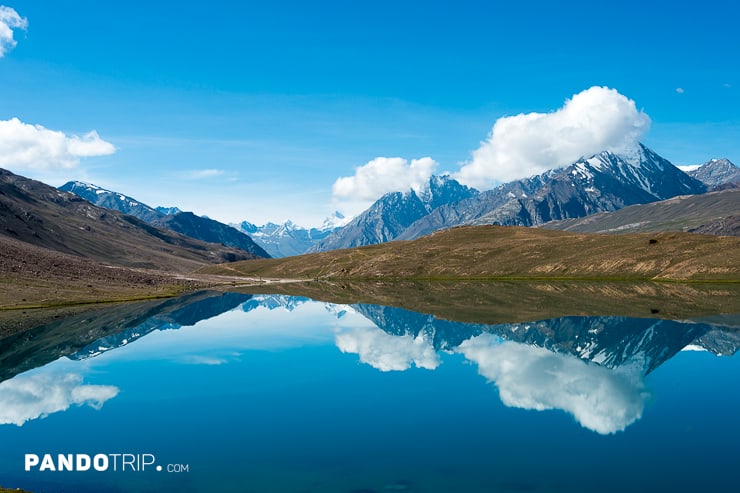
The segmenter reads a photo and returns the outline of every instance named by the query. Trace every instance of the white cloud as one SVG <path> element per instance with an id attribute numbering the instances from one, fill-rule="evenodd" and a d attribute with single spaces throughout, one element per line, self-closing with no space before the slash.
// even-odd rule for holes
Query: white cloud
<path id="1" fill-rule="evenodd" d="M 12 8 L 5 6 L 0 6 L 0 58 L 15 47 L 17 43 L 13 36 L 13 29 L 26 29 L 28 24 L 27 19 L 22 17 Z"/>
<path id="2" fill-rule="evenodd" d="M 457 350 L 470 360 L 478 364 L 479 372 L 498 387 L 501 400 L 507 406 L 531 410 L 560 409 L 569 413 L 584 427 L 602 434 L 608 434 L 623 430 L 629 425 L 640 418 L 649 395 L 645 387 L 639 368 L 629 367 L 613 370 L 585 362 L 573 356 L 554 353 L 546 349 L 513 342 L 502 342 L 490 334 L 483 334 L 462 343 Z"/>
<path id="3" fill-rule="evenodd" d="M 403 371 L 409 369 L 413 363 L 416 367 L 434 370 L 440 363 L 440 359 L 430 342 L 422 333 L 415 337 L 410 335 L 400 336 L 393 336 L 376 327 L 365 327 L 350 331 L 338 333 L 335 338 L 336 345 L 342 352 L 358 354 L 361 361 L 381 371 Z"/>
<path id="4" fill-rule="evenodd" d="M 465 184 L 481 189 L 490 188 L 498 182 L 505 182 L 541 173 L 547 170 L 565 166 L 584 156 L 589 156 L 605 150 L 616 152 L 624 152 L 634 147 L 642 135 L 649 129 L 651 119 L 643 112 L 637 110 L 634 102 L 612 89 L 594 86 L 575 95 L 558 110 L 550 113 L 531 113 L 499 118 L 495 123 L 488 139 L 472 154 L 472 161 L 465 163 L 453 177 Z"/>
<path id="5" fill-rule="evenodd" d="M 101 139 L 94 130 L 80 137 L 75 135 L 69 136 L 60 131 L 50 130 L 40 125 L 33 125 L 22 122 L 16 118 L 8 120 L 0 120 L 0 167 L 16 170 L 34 170 L 67 169 L 77 167 L 81 158 L 113 154 L 117 150 L 112 144 Z"/>
<path id="6" fill-rule="evenodd" d="M 225 170 L 210 168 L 212 169 L 193 170 L 195 171 L 186 172 L 184 176 L 187 179 L 195 180 L 211 178 L 223 175 Z"/>
<path id="7" fill-rule="evenodd" d="M 682 94 L 686 91 L 681 87 L 678 87 L 677 89 L 676 87 L 676 91 L 678 94 Z"/>
<path id="8" fill-rule="evenodd" d="M 14 424 L 21 427 L 27 421 L 45 417 L 50 414 L 66 410 L 72 405 L 87 405 L 98 410 L 104 403 L 118 394 L 119 390 L 116 386 L 92 385 L 86 385 L 82 383 L 82 376 L 75 374 L 61 374 L 38 373 L 29 375 L 20 375 L 4 382 L 0 383 L 0 424 Z"/>
<path id="9" fill-rule="evenodd" d="M 685 172 L 693 171 L 702 166 L 700 165 L 679 165 L 678 168 Z"/>
<path id="10" fill-rule="evenodd" d="M 426 157 L 409 161 L 399 157 L 377 157 L 364 165 L 357 167 L 353 176 L 338 178 L 333 185 L 333 194 L 336 199 L 343 199 L 373 201 L 390 192 L 406 191 L 412 189 L 419 191 L 424 189 L 438 165 L 432 158 Z"/>

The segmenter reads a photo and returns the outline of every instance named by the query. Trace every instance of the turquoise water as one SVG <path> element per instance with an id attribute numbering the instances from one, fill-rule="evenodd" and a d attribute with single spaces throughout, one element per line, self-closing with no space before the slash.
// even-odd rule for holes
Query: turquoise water
<path id="1" fill-rule="evenodd" d="M 332 305 L 295 297 L 232 295 L 204 299 L 168 313 L 134 321 L 127 331 L 87 344 L 56 345 L 57 356 L 37 368 L 14 371 L 6 357 L 4 374 L 10 375 L 0 386 L 0 485 L 40 492 L 346 492 L 494 492 L 739 491 L 734 473 L 740 434 L 740 359 L 729 356 L 740 345 L 736 316 L 712 324 L 612 317 L 575 317 L 510 325 L 465 325 L 399 309 L 367 305 Z M 58 454 L 108 457 L 107 471 L 56 471 Z M 154 464 L 112 471 L 115 454 L 129 454 Z M 46 470 L 25 470 L 26 454 L 51 455 Z M 15 340 L 0 347 L 6 353 L 29 341 Z"/>

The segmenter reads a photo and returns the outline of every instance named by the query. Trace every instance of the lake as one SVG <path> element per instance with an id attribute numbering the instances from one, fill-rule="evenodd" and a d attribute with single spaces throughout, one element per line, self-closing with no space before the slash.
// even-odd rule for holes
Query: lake
<path id="1" fill-rule="evenodd" d="M 0 341 L 0 485 L 40 492 L 431 492 L 509 492 L 738 491 L 740 484 L 734 476 L 740 440 L 740 358 L 732 357 L 740 346 L 740 315 L 729 315 L 676 320 L 618 316 L 568 316 L 514 323 L 463 323 L 391 306 L 318 302 L 298 296 L 207 292 L 178 299 L 128 305 L 80 315 Z"/>

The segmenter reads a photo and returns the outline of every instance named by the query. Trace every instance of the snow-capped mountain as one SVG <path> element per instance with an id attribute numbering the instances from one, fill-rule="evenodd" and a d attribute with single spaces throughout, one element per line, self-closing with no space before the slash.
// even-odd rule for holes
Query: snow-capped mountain
<path id="1" fill-rule="evenodd" d="M 437 230 L 463 225 L 481 225 L 486 224 L 535 226 L 554 220 L 582 217 L 598 212 L 613 211 L 629 205 L 649 203 L 680 195 L 705 193 L 707 187 L 646 147 L 639 145 L 632 153 L 620 155 L 604 152 L 579 160 L 567 167 L 551 170 L 539 175 L 503 184 L 494 189 L 479 193 L 467 188 L 467 196 L 462 191 L 448 200 L 441 200 L 431 209 L 413 192 L 387 194 L 349 224 L 319 244 L 316 249 L 325 250 L 385 242 L 395 239 L 412 239 L 429 234 Z M 463 186 L 447 177 L 446 185 L 451 188 Z"/>
<path id="2" fill-rule="evenodd" d="M 177 207 L 166 207 L 158 206 L 157 208 L 156 206 L 156 211 L 161 213 L 165 215 L 174 215 L 179 213 L 183 211 Z"/>
<path id="3" fill-rule="evenodd" d="M 70 181 L 59 187 L 60 190 L 73 193 L 98 206 L 114 210 L 136 217 L 148 223 L 161 219 L 166 214 L 138 201 L 133 198 L 120 193 L 108 190 L 93 184 L 79 181 Z"/>
<path id="4" fill-rule="evenodd" d="M 429 181 L 428 186 L 420 192 L 409 190 L 405 193 L 397 192 L 388 193 L 375 202 L 371 207 L 348 223 L 345 227 L 338 230 L 317 244 L 311 251 L 322 251 L 380 243 L 396 239 L 408 229 L 411 225 L 442 207 L 478 196 L 478 191 L 463 185 L 448 176 L 433 176 Z"/>
<path id="5" fill-rule="evenodd" d="M 725 157 L 720 159 L 712 159 L 694 170 L 688 172 L 689 175 L 705 184 L 709 189 L 722 188 L 730 186 L 740 186 L 740 169 Z"/>
<path id="6" fill-rule="evenodd" d="M 156 209 L 133 198 L 120 193 L 104 189 L 96 185 L 78 181 L 71 181 L 59 187 L 60 190 L 71 192 L 96 205 L 134 216 L 152 225 L 174 231 L 210 243 L 218 243 L 243 250 L 259 257 L 269 257 L 268 253 L 257 244 L 246 234 L 232 227 L 206 217 L 198 216 L 190 212 L 183 212 L 175 207 Z"/>
<path id="7" fill-rule="evenodd" d="M 283 257 L 300 255 L 308 251 L 319 242 L 348 223 L 349 219 L 337 211 L 325 219 L 319 228 L 307 228 L 297 225 L 289 220 L 282 224 L 277 224 L 270 222 L 262 226 L 258 226 L 246 221 L 234 226 L 241 231 L 251 236 L 253 240 L 273 257 Z"/>

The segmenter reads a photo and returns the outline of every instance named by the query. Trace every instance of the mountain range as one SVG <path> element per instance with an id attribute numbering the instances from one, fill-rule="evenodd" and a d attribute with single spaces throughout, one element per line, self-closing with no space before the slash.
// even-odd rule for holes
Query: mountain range
<path id="1" fill-rule="evenodd" d="M 724 188 L 740 187 L 740 169 L 727 159 L 724 158 L 720 159 L 713 159 L 705 163 L 694 170 L 688 172 L 689 175 L 705 184 L 709 189 Z"/>
<path id="2" fill-rule="evenodd" d="M 740 169 L 726 159 L 713 159 L 692 171 L 684 172 L 640 143 L 633 152 L 618 154 L 606 151 L 577 161 L 568 166 L 500 185 L 494 189 L 481 192 L 461 184 L 449 176 L 432 176 L 423 189 L 387 193 L 359 215 L 349 220 L 337 212 L 316 228 L 304 228 L 288 220 L 284 224 L 269 223 L 259 226 L 246 221 L 230 226 L 174 208 L 153 208 L 125 195 L 82 182 L 69 182 L 60 188 L 75 193 L 98 205 L 133 215 L 149 223 L 203 240 L 236 247 L 262 257 L 287 257 L 301 254 L 418 238 L 438 230 L 465 225 L 507 225 L 536 226 L 577 231 L 619 232 L 621 226 L 627 231 L 681 230 L 719 235 L 736 235 L 740 225 L 740 210 L 735 203 L 738 195 L 727 195 L 705 200 L 686 217 L 675 216 L 675 202 L 667 203 L 665 208 L 673 214 L 671 221 L 656 222 L 649 219 L 660 206 L 642 208 L 633 206 L 658 203 L 676 197 L 699 196 L 709 191 L 740 187 Z M 639 215 L 646 218 L 625 223 L 620 219 Z M 630 211 L 613 217 L 608 214 L 626 207 Z M 652 226 L 632 228 L 637 223 Z M 575 224 L 589 224 L 582 230 Z M 693 201 L 683 203 L 689 210 Z"/>
<path id="3" fill-rule="evenodd" d="M 269 222 L 261 227 L 245 221 L 233 226 L 247 234 L 259 245 L 274 258 L 300 255 L 310 250 L 318 243 L 347 224 L 348 219 L 337 210 L 317 228 L 307 228 L 297 225 L 289 220 L 282 224 Z"/>
<path id="4" fill-rule="evenodd" d="M 289 220 L 282 224 L 270 223 L 258 226 L 247 221 L 236 224 L 227 225 L 206 217 L 196 215 L 190 212 L 184 212 L 177 207 L 152 207 L 122 193 L 105 189 L 96 185 L 79 181 L 71 181 L 61 186 L 60 190 L 74 193 L 96 205 L 132 215 L 152 225 L 168 229 L 205 241 L 219 243 L 244 250 L 260 257 L 281 257 L 301 255 L 325 238 L 343 227 L 348 221 L 340 212 L 336 212 L 326 219 L 319 228 L 306 228 L 298 225 Z"/>
<path id="5" fill-rule="evenodd" d="M 232 227 L 206 217 L 198 216 L 190 212 L 184 212 L 176 208 L 154 208 L 126 195 L 99 187 L 93 184 L 77 181 L 70 181 L 59 187 L 60 190 L 73 193 L 86 200 L 98 206 L 128 214 L 154 226 L 176 232 L 209 243 L 217 243 L 242 250 L 258 257 L 271 257 L 268 253 L 248 236 Z"/>
<path id="6" fill-rule="evenodd" d="M 158 269 L 170 269 L 177 272 L 189 271 L 206 263 L 249 259 L 257 256 L 238 249 L 205 242 L 171 231 L 154 227 L 135 217 L 95 205 L 74 194 L 59 190 L 46 184 L 17 175 L 5 170 L 0 170 L 0 238 L 6 237 L 50 250 L 116 266 Z"/>
<path id="7" fill-rule="evenodd" d="M 415 239 L 438 230 L 459 226 L 492 224 L 503 225 L 538 226 L 552 221 L 584 217 L 597 213 L 615 211 L 631 205 L 652 203 L 678 196 L 703 194 L 711 189 L 731 187 L 737 182 L 740 170 L 726 159 L 711 160 L 689 175 L 648 148 L 640 144 L 633 153 L 617 154 L 607 151 L 577 161 L 569 166 L 548 171 L 539 175 L 503 184 L 491 190 L 480 192 L 463 186 L 450 177 L 431 177 L 428 194 L 437 200 L 425 201 L 414 190 L 386 194 L 348 224 L 319 243 L 312 251 L 321 251 L 381 243 L 388 241 Z M 440 188 L 434 184 L 445 184 Z"/>
<path id="8" fill-rule="evenodd" d="M 478 191 L 461 184 L 447 176 L 432 176 L 424 190 L 420 192 L 410 190 L 404 193 L 394 192 L 385 195 L 367 210 L 352 220 L 344 227 L 336 231 L 315 245 L 310 251 L 324 251 L 387 242 L 398 238 L 414 224 L 446 204 L 456 203 L 478 196 Z"/>

